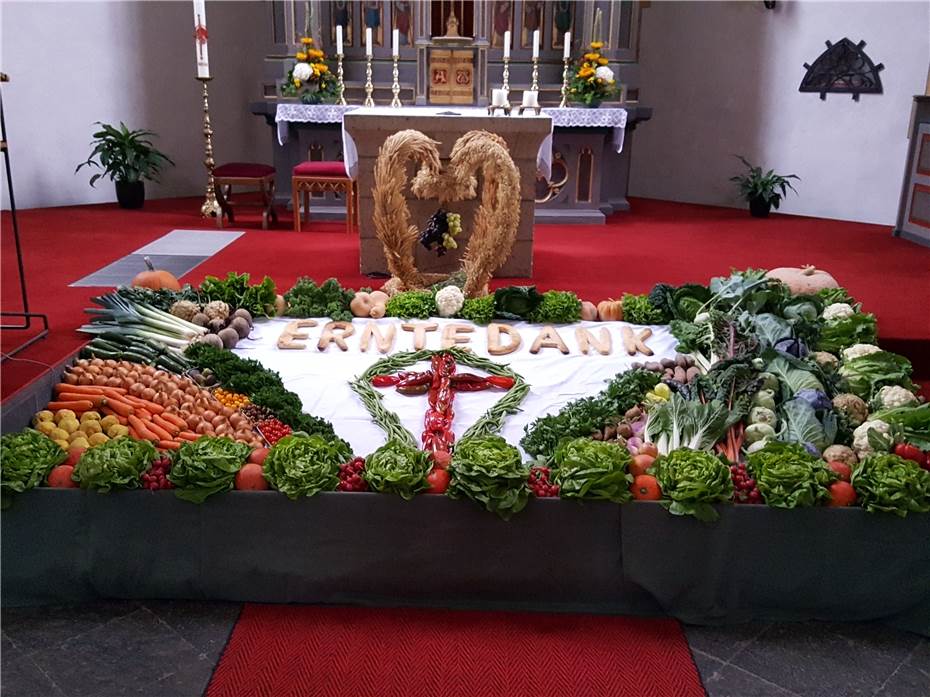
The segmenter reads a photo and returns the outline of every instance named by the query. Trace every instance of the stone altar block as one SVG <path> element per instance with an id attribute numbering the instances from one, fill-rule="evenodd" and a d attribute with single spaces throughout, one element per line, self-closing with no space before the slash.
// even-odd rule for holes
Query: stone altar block
<path id="1" fill-rule="evenodd" d="M 372 194 L 374 165 L 380 148 L 386 138 L 401 130 L 416 129 L 439 142 L 438 148 L 443 167 L 447 166 L 454 143 L 463 134 L 472 130 L 484 130 L 497 134 L 506 141 L 511 156 L 520 173 L 520 222 L 511 256 L 494 275 L 500 277 L 530 277 L 532 273 L 532 257 L 537 161 L 540 146 L 552 130 L 552 119 L 547 116 L 489 116 L 484 110 L 448 108 L 431 110 L 421 109 L 360 109 L 344 114 L 344 129 L 354 142 L 358 157 L 358 170 L 360 257 L 360 271 L 364 274 L 388 273 L 382 246 L 376 235 L 373 220 L 373 201 Z M 457 239 L 458 248 L 441 257 L 417 244 L 415 255 L 418 268 L 421 272 L 447 273 L 457 270 L 471 234 L 473 216 L 479 204 L 479 199 L 450 203 L 447 210 L 461 214 L 463 230 Z M 407 200 L 412 222 L 421 230 L 439 206 L 437 201 L 416 199 L 408 189 Z M 418 165 L 412 162 L 408 166 L 408 178 L 412 178 Z M 454 112 L 458 115 L 440 115 L 436 112 Z M 479 173 L 479 197 L 481 185 Z"/>

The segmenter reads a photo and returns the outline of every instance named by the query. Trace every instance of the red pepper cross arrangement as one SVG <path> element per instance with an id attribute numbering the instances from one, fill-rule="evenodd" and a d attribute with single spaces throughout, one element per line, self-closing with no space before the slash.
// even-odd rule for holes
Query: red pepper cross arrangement
<path id="1" fill-rule="evenodd" d="M 514 386 L 514 378 L 492 375 L 484 377 L 468 373 L 456 373 L 456 361 L 450 353 L 436 353 L 431 358 L 431 369 L 423 372 L 401 372 L 390 375 L 377 375 L 372 378 L 372 385 L 376 387 L 396 386 L 398 392 L 408 395 L 418 395 L 428 393 L 429 408 L 424 419 L 424 430 L 421 437 L 425 451 L 432 452 L 449 452 L 455 438 L 452 428 L 454 417 L 452 406 L 455 393 L 481 391 L 494 387 L 506 390 Z"/>

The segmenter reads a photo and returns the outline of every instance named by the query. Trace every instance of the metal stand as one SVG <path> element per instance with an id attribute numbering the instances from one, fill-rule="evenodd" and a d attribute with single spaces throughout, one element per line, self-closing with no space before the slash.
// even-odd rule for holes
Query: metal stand
<path id="1" fill-rule="evenodd" d="M 372 97 L 373 90 L 372 77 L 372 56 L 366 56 L 366 75 L 365 92 L 366 96 L 363 103 L 365 107 L 371 107 L 376 106 Z"/>
<path id="2" fill-rule="evenodd" d="M 337 103 L 339 105 L 347 105 L 344 95 L 345 90 L 343 64 L 343 54 L 339 53 L 337 56 L 337 73 L 339 97 Z"/>
<path id="3" fill-rule="evenodd" d="M 0 95 L 0 129 L 2 136 L 0 147 L 4 156 L 13 231 L 23 311 L 19 312 L 0 312 L 0 316 L 19 318 L 23 322 L 11 324 L 0 324 L 0 330 L 10 331 L 27 330 L 32 329 L 33 320 L 39 320 L 42 327 L 38 333 L 10 351 L 4 352 L 0 358 L 0 362 L 7 359 L 48 335 L 49 331 L 49 322 L 46 314 L 30 312 L 21 245 L 19 234 L 16 208 L 12 182 L 11 169 L 2 100 L 2 95 Z M 7 82 L 10 78 L 4 73 L 0 73 L 0 82 Z"/>
<path id="4" fill-rule="evenodd" d="M 393 97 L 391 103 L 391 107 L 398 108 L 403 106 L 399 98 L 400 89 L 399 82 L 399 73 L 398 66 L 399 56 L 394 54 L 393 59 L 393 72 L 392 91 Z"/>
<path id="5" fill-rule="evenodd" d="M 542 107 L 537 105 L 538 106 L 525 106 L 521 105 L 521 106 L 517 108 L 517 112 L 518 116 L 522 116 L 526 110 L 533 110 L 536 115 L 541 115 L 542 111 Z"/>
<path id="6" fill-rule="evenodd" d="M 509 83 L 509 67 L 510 57 L 503 57 L 503 65 L 502 88 L 505 94 L 505 101 L 504 106 L 508 109 L 510 108 L 509 97 L 510 86 Z"/>
<path id="7" fill-rule="evenodd" d="M 538 69 L 539 57 L 533 57 L 532 60 L 533 67 L 532 67 L 531 90 L 538 92 L 539 88 L 538 81 Z"/>
<path id="8" fill-rule="evenodd" d="M 505 116 L 509 116 L 511 113 L 511 107 L 508 103 L 507 105 L 497 105 L 499 106 L 489 105 L 487 108 L 487 113 L 492 116 L 496 114 L 497 110 L 501 110 Z"/>
<path id="9" fill-rule="evenodd" d="M 563 58 L 564 67 L 563 72 L 563 76 L 561 91 L 561 100 L 559 106 L 560 108 L 564 108 L 567 106 L 569 77 L 569 72 L 570 58 Z"/>
<path id="10" fill-rule="evenodd" d="M 213 132 L 209 115 L 208 84 L 212 77 L 196 77 L 203 85 L 203 132 L 205 140 L 205 153 L 204 164 L 208 173 L 208 177 L 205 198 L 201 211 L 203 217 L 217 217 L 223 213 L 215 195 L 215 182 L 213 173 L 215 166 L 212 141 Z"/>

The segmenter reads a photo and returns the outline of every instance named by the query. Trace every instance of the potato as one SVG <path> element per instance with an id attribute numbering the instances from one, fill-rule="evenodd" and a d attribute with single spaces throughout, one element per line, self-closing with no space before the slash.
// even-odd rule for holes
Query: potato
<path id="1" fill-rule="evenodd" d="M 68 438 L 69 442 L 73 442 L 78 439 L 86 439 L 90 435 L 83 431 L 79 430 L 70 434 Z"/>
<path id="2" fill-rule="evenodd" d="M 110 426 L 106 431 L 106 435 L 111 438 L 115 438 L 129 435 L 129 430 L 127 426 L 116 423 Z"/>
<path id="3" fill-rule="evenodd" d="M 69 418 L 75 419 L 76 415 L 74 411 L 67 409 L 61 409 L 56 412 L 54 416 L 54 420 L 59 423 L 64 419 Z"/>
<path id="4" fill-rule="evenodd" d="M 109 415 L 100 420 L 100 425 L 103 430 L 107 430 L 113 425 L 119 425 L 119 421 L 117 417 L 113 415 Z"/>
<path id="5" fill-rule="evenodd" d="M 58 422 L 58 428 L 63 430 L 70 434 L 78 430 L 80 425 L 77 419 L 72 417 L 73 418 L 64 418 Z"/>
<path id="6" fill-rule="evenodd" d="M 95 433 L 89 437 L 89 442 L 91 446 L 99 445 L 107 442 L 110 439 L 102 433 Z"/>
<path id="7" fill-rule="evenodd" d="M 78 447 L 86 449 L 90 447 L 90 444 L 86 437 L 82 435 L 78 432 L 79 437 L 75 438 L 70 441 L 69 449 Z"/>
<path id="8" fill-rule="evenodd" d="M 83 423 L 89 421 L 97 421 L 101 420 L 101 416 L 98 412 L 94 411 L 87 411 L 80 416 L 80 422 Z"/>
<path id="9" fill-rule="evenodd" d="M 95 421 L 94 420 L 85 422 L 80 425 L 80 430 L 88 435 L 91 435 L 95 433 L 99 433 L 103 431 L 100 421 Z"/>
<path id="10" fill-rule="evenodd" d="M 52 411 L 47 410 L 43 410 L 38 412 L 35 416 L 33 420 L 35 424 L 43 422 L 50 422 L 54 421 L 54 415 Z"/>
<path id="11" fill-rule="evenodd" d="M 56 441 L 61 440 L 67 442 L 69 437 L 69 432 L 60 428 L 53 428 L 50 433 L 46 434 L 51 439 Z"/>
<path id="12" fill-rule="evenodd" d="M 67 440 L 61 439 L 54 439 L 54 442 L 59 445 L 62 449 L 67 450 L 70 448 L 70 444 Z"/>
<path id="13" fill-rule="evenodd" d="M 36 424 L 36 430 L 37 430 L 44 435 L 49 436 L 53 431 L 57 430 L 55 423 L 52 421 L 41 421 Z"/>

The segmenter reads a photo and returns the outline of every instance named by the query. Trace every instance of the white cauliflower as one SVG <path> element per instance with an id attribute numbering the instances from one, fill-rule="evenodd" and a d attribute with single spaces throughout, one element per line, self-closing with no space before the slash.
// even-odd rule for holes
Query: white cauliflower
<path id="1" fill-rule="evenodd" d="M 302 62 L 295 64 L 293 70 L 293 78 L 298 79 L 302 81 L 306 81 L 310 79 L 313 73 L 311 66 L 307 63 Z"/>
<path id="2" fill-rule="evenodd" d="M 595 71 L 595 76 L 599 79 L 611 84 L 614 80 L 614 73 L 609 67 L 605 66 L 599 66 Z"/>
<path id="3" fill-rule="evenodd" d="M 829 321 L 848 318 L 854 314 L 854 310 L 848 303 L 834 303 L 827 306 L 823 311 L 822 316 L 824 320 Z"/>
<path id="4" fill-rule="evenodd" d="M 892 441 L 891 428 L 887 422 L 873 419 L 866 421 L 856 428 L 853 433 L 853 448 L 860 460 L 873 453 L 875 449 L 870 441 L 869 435 L 870 431 L 874 431 L 882 439 L 888 441 L 888 446 L 885 450 L 889 449 Z"/>
<path id="5" fill-rule="evenodd" d="M 883 351 L 879 347 L 872 344 L 855 344 L 852 346 L 843 350 L 842 355 L 844 361 L 848 361 L 859 357 Z"/>
<path id="6" fill-rule="evenodd" d="M 435 296 L 435 300 L 438 310 L 439 317 L 452 317 L 461 310 L 465 299 L 462 290 L 456 286 L 452 285 L 443 288 L 438 291 Z"/>
<path id="7" fill-rule="evenodd" d="M 907 406 L 918 401 L 916 396 L 911 392 L 905 388 L 897 385 L 885 386 L 880 389 L 877 396 L 877 400 L 881 409 L 892 409 Z"/>

